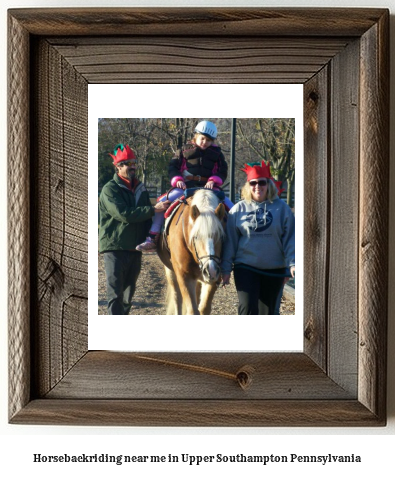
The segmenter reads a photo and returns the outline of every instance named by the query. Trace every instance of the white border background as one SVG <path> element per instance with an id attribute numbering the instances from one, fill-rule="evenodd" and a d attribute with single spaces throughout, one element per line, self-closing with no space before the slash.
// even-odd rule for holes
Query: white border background
<path id="1" fill-rule="evenodd" d="M 392 246 L 389 251 L 389 280 L 388 369 L 388 425 L 382 428 L 370 427 L 321 427 L 241 428 L 105 427 L 9 425 L 7 411 L 7 381 L 8 367 L 7 344 L 7 229 L 7 168 L 12 168 L 12 158 L 7 158 L 7 59 L 6 55 L 7 35 L 7 9 L 23 7 L 189 7 L 332 7 L 385 7 L 391 10 L 391 78 L 395 79 L 395 0 L 302 0 L 282 0 L 278 2 L 262 0 L 201 0 L 195 3 L 184 0 L 125 0 L 121 2 L 101 0 L 7 0 L 0 5 L 1 14 L 0 83 L 1 106 L 0 145 L 3 159 L 0 163 L 0 177 L 2 181 L 0 191 L 0 223 L 4 226 L 0 241 L 0 268 L 4 273 L 1 279 L 0 298 L 1 313 L 0 354 L 0 433 L 3 438 L 0 452 L 1 468 L 4 476 L 31 476 L 69 478 L 71 473 L 81 477 L 93 472 L 97 478 L 106 477 L 110 474 L 116 477 L 124 476 L 130 478 L 137 470 L 131 467 L 99 466 L 93 468 L 82 465 L 37 466 L 32 463 L 32 453 L 80 453 L 84 452 L 111 453 L 175 453 L 248 452 L 252 454 L 300 452 L 307 454 L 319 452 L 361 453 L 363 460 L 362 465 L 329 466 L 302 464 L 289 470 L 276 467 L 222 468 L 192 467 L 168 468 L 157 465 L 153 468 L 137 469 L 146 473 L 151 470 L 162 473 L 171 473 L 173 477 L 196 476 L 200 473 L 212 474 L 218 471 L 247 471 L 250 477 L 273 477 L 284 471 L 303 478 L 321 476 L 351 476 L 356 472 L 359 478 L 370 478 L 378 474 L 386 476 L 394 469 L 392 450 L 395 444 L 395 323 L 395 294 L 391 293 L 395 284 L 395 250 Z M 395 188 L 390 189 L 390 233 L 389 244 L 395 244 Z M 391 161 L 390 184 L 395 184 L 395 134 L 392 126 L 391 133 Z M 390 97 L 391 125 L 395 124 L 395 96 L 393 88 Z"/>
<path id="2" fill-rule="evenodd" d="M 182 117 L 213 118 L 255 118 L 295 118 L 296 186 L 296 260 L 297 276 L 295 316 L 245 316 L 241 318 L 237 316 L 132 316 L 119 316 L 97 315 L 98 293 L 97 214 L 97 171 L 90 167 L 89 178 L 89 307 L 89 350 L 171 351 L 301 351 L 303 347 L 303 143 L 303 85 L 219 84 L 193 85 L 189 84 L 97 85 L 88 85 L 89 125 L 89 161 L 91 165 L 97 164 L 98 130 L 98 118 L 131 117 L 135 118 Z M 219 131 L 219 144 L 221 144 L 221 132 Z M 221 288 L 216 294 L 221 294 Z"/>

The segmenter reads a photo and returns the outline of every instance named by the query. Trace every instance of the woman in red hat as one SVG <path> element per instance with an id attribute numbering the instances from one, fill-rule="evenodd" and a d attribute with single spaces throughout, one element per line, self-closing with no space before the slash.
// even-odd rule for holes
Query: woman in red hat
<path id="1" fill-rule="evenodd" d="M 273 178 L 270 171 L 270 164 L 260 163 L 246 164 L 243 170 L 247 175 L 247 180 L 242 190 L 243 200 L 237 203 L 229 212 L 227 224 L 227 237 L 223 248 L 222 271 L 222 280 L 225 287 L 229 282 L 232 267 L 234 271 L 234 278 L 239 300 L 238 315 L 275 315 L 277 298 L 280 292 L 286 277 L 295 276 L 295 224 L 294 215 L 290 208 L 278 195 L 278 183 Z"/>

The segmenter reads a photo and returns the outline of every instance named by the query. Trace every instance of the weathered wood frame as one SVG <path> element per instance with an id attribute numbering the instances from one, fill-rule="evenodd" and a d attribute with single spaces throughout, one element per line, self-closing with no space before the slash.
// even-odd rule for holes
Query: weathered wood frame
<path id="1" fill-rule="evenodd" d="M 9 11 L 9 383 L 9 422 L 32 424 L 226 426 L 381 426 L 386 424 L 386 359 L 389 133 L 389 12 L 383 9 L 19 9 Z M 87 156 L 87 83 L 112 83 L 206 82 L 217 83 L 304 83 L 305 105 L 305 347 L 303 353 L 134 354 L 87 350 Z"/>

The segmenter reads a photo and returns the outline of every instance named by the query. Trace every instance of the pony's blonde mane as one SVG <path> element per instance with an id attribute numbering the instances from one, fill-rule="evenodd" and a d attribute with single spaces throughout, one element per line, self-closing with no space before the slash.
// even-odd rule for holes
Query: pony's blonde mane
<path id="1" fill-rule="evenodd" d="M 198 240 L 202 240 L 203 241 L 209 238 L 213 238 L 214 240 L 223 239 L 225 234 L 221 222 L 215 214 L 215 210 L 220 202 L 217 196 L 209 189 L 200 189 L 194 195 L 191 204 L 191 206 L 195 205 L 199 210 L 200 214 L 194 223 L 189 236 L 190 243 L 194 237 Z"/>

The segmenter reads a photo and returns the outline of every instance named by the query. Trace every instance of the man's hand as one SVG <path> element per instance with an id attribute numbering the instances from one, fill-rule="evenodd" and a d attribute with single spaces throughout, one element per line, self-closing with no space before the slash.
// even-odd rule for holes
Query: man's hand
<path id="1" fill-rule="evenodd" d="M 215 184 L 215 182 L 213 181 L 208 181 L 205 186 L 205 188 L 212 189 L 213 189 L 213 188 Z"/>
<path id="2" fill-rule="evenodd" d="M 164 200 L 166 201 L 159 202 L 154 206 L 155 212 L 155 213 L 159 213 L 167 210 L 171 203 L 171 201 L 169 200 Z"/>
<path id="3" fill-rule="evenodd" d="M 179 180 L 176 184 L 177 188 L 184 189 L 186 189 L 186 185 L 185 182 L 180 180 L 180 182 Z"/>

